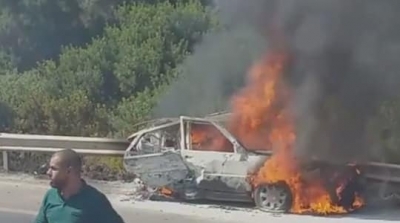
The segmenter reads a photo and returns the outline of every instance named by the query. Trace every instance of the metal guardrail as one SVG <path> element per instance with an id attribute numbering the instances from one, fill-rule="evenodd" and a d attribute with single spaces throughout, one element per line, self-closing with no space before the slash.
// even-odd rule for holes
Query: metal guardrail
<path id="1" fill-rule="evenodd" d="M 383 163 L 374 162 L 370 162 L 368 163 L 360 166 L 364 176 L 367 179 L 376 181 L 381 182 L 388 182 L 393 183 L 400 184 L 400 165 L 395 164 Z"/>
<path id="2" fill-rule="evenodd" d="M 3 166 L 4 170 L 9 170 L 9 156 L 8 152 L 14 151 L 23 152 L 35 152 L 52 153 L 64 149 L 72 149 L 81 154 L 92 155 L 122 156 L 129 145 L 129 141 L 125 139 L 113 139 L 107 138 L 85 137 L 65 136 L 43 135 L 18 134 L 0 133 L 0 151 L 2 151 L 3 159 Z"/>
<path id="3" fill-rule="evenodd" d="M 44 135 L 18 134 L 0 133 L 0 151 L 2 151 L 3 159 L 3 166 L 4 170 L 9 170 L 9 152 L 15 151 L 22 152 L 34 152 L 53 153 L 59 150 L 70 148 L 81 154 L 92 155 L 123 156 L 130 144 L 128 139 L 113 139 L 107 138 L 85 137 L 66 136 Z M 365 176 L 370 179 L 400 183 L 400 165 L 374 162 L 370 162 L 361 166 L 364 171 Z"/>
<path id="4" fill-rule="evenodd" d="M 400 165 L 394 164 L 383 163 L 375 162 L 371 162 L 367 164 L 369 165 L 367 166 L 376 167 L 387 168 L 391 168 L 400 170 Z"/>

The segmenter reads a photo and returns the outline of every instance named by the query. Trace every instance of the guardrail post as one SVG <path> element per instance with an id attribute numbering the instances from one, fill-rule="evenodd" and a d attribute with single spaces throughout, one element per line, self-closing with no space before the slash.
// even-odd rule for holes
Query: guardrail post
<path id="1" fill-rule="evenodd" d="M 9 167 L 8 164 L 8 153 L 7 151 L 3 151 L 2 153 L 3 159 L 3 169 L 6 171 L 10 170 L 7 168 Z"/>

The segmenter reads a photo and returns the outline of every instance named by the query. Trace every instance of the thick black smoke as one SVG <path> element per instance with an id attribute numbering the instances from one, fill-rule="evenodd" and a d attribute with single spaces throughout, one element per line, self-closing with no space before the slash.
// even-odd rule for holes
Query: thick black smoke
<path id="1" fill-rule="evenodd" d="M 264 39 L 270 49 L 283 42 L 291 58 L 286 75 L 287 82 L 291 86 L 295 96 L 291 107 L 296 119 L 297 142 L 296 151 L 300 157 L 308 158 L 312 155 L 326 160 L 343 162 L 370 158 L 367 128 L 368 119 L 375 114 L 381 101 L 397 94 L 400 87 L 400 28 L 400 1 L 395 0 L 225 0 L 216 0 L 215 2 L 223 20 L 239 33 L 247 32 L 242 42 L 254 43 L 247 46 L 248 52 L 257 52 L 257 45 L 264 41 L 251 42 L 251 38 Z M 202 93 L 212 95 L 208 98 L 213 102 L 214 95 L 221 95 L 226 87 L 223 81 L 234 76 L 231 72 L 225 72 L 240 63 L 239 73 L 244 77 L 246 68 L 250 65 L 249 59 L 245 60 L 239 56 L 225 58 L 224 53 L 231 54 L 232 46 L 224 48 L 216 47 L 221 43 L 233 41 L 227 34 L 224 38 L 209 39 L 208 46 L 207 52 L 199 50 L 198 58 L 208 58 L 213 54 L 221 55 L 210 60 L 196 60 L 196 53 L 192 58 L 187 75 L 192 77 L 193 82 L 188 78 L 186 84 L 194 88 L 202 86 L 196 95 L 202 97 Z M 164 98 L 163 103 L 173 107 L 187 108 L 188 102 L 177 98 L 190 95 L 189 91 L 181 89 L 168 99 Z M 235 27 L 244 27 L 243 23 L 257 31 L 251 32 L 245 29 L 235 29 Z M 196 104 L 197 98 L 190 102 Z M 170 99 L 176 97 L 176 102 Z"/>
<path id="2" fill-rule="evenodd" d="M 296 116 L 297 140 L 296 152 L 300 155 L 308 158 L 311 154 L 327 160 L 345 162 L 369 158 L 369 137 L 367 133 L 367 125 L 370 118 L 374 116 L 382 101 L 394 95 L 399 87 L 400 76 L 396 73 L 400 70 L 400 32 L 398 28 L 400 24 L 400 2 L 389 0 L 376 1 L 370 0 L 305 0 L 299 1 L 291 0 L 276 1 L 273 17 L 283 35 L 292 59 L 289 70 L 288 79 L 295 92 L 294 105 L 294 112 Z"/>

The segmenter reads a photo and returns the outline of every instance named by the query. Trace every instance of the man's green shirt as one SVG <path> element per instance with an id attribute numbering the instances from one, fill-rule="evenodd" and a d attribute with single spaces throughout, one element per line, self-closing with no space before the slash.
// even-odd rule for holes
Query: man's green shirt
<path id="1" fill-rule="evenodd" d="M 80 192 L 66 200 L 63 198 L 57 189 L 52 188 L 48 190 L 43 200 L 42 205 L 36 218 L 35 223 L 123 223 L 122 219 L 113 208 L 106 196 L 93 187 L 84 183 L 84 185 Z"/>

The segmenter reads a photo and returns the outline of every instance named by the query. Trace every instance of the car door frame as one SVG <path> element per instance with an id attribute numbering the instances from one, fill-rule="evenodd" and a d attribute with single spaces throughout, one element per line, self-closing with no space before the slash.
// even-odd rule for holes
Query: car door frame
<path id="1" fill-rule="evenodd" d="M 203 189 L 221 191 L 244 192 L 249 191 L 249 186 L 246 179 L 247 175 L 246 168 L 248 160 L 248 154 L 237 140 L 224 128 L 218 124 L 212 121 L 207 119 L 187 117 L 188 116 L 181 116 L 180 120 L 181 136 L 181 153 L 184 159 L 195 171 L 199 188 Z M 192 150 L 191 147 L 189 130 L 188 126 L 194 122 L 210 124 L 218 129 L 224 137 L 226 137 L 233 147 L 233 152 L 205 151 Z M 227 185 L 227 181 L 233 182 L 229 185 Z M 232 167 L 237 167 L 237 170 L 233 170 Z"/>
<path id="2" fill-rule="evenodd" d="M 124 155 L 124 159 L 123 164 L 125 169 L 129 172 L 136 174 L 145 182 L 162 182 L 169 182 L 169 184 L 174 184 L 173 179 L 180 178 L 177 181 L 185 179 L 190 171 L 186 163 L 182 158 L 180 151 L 181 148 L 167 149 L 163 151 L 151 153 L 140 153 L 140 151 L 134 150 L 143 136 L 149 133 L 176 125 L 180 128 L 180 121 L 174 121 L 176 122 L 169 123 L 154 127 L 144 129 L 131 136 L 132 140 Z M 169 186 L 160 184 L 156 186 Z M 160 180 L 156 180 L 157 176 Z"/>

